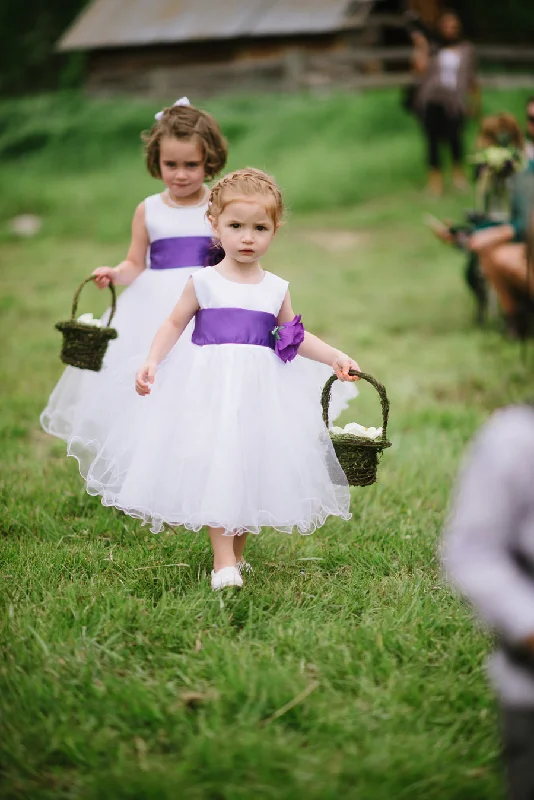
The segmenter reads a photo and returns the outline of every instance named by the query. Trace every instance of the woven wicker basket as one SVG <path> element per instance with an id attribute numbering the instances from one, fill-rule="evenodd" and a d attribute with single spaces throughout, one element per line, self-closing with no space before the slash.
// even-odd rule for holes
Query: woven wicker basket
<path id="1" fill-rule="evenodd" d="M 329 432 L 336 455 L 340 464 L 346 475 L 349 484 L 353 486 L 368 486 L 376 482 L 378 461 L 383 450 L 392 445 L 387 439 L 387 427 L 389 412 L 389 402 L 386 392 L 385 387 L 372 376 L 352 369 L 349 374 L 356 375 L 368 382 L 375 388 L 379 395 L 382 409 L 382 434 L 380 438 L 374 440 L 349 434 L 341 434 Z M 323 419 L 327 429 L 329 425 L 329 409 L 332 385 L 337 378 L 334 374 L 326 383 L 323 389 L 321 401 L 323 413 Z"/>
<path id="2" fill-rule="evenodd" d="M 60 357 L 65 364 L 87 370 L 100 371 L 109 341 L 118 337 L 118 332 L 110 326 L 116 310 L 116 295 L 114 287 L 110 282 L 109 286 L 112 296 L 112 303 L 106 327 L 99 327 L 80 322 L 76 320 L 77 307 L 80 293 L 86 284 L 94 280 L 93 275 L 81 282 L 75 293 L 72 306 L 71 316 L 70 320 L 58 322 L 55 326 L 63 335 L 63 344 Z"/>

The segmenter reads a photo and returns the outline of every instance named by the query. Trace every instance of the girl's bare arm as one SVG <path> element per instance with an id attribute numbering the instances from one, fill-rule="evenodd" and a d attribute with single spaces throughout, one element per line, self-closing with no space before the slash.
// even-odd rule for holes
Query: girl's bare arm
<path id="1" fill-rule="evenodd" d="M 159 364 L 168 355 L 199 308 L 192 278 L 187 284 L 178 302 L 168 318 L 160 327 L 152 343 L 147 360 L 138 371 L 136 377 L 136 391 L 141 395 L 150 394 L 150 384 L 154 382 L 154 378 Z"/>
<path id="2" fill-rule="evenodd" d="M 145 224 L 145 210 L 143 201 L 136 209 L 132 223 L 132 236 L 130 246 L 125 260 L 115 267 L 99 267 L 92 273 L 95 277 L 95 282 L 99 288 L 106 288 L 111 281 L 114 285 L 130 285 L 145 268 L 145 262 L 149 241 L 148 235 Z"/>
<path id="3" fill-rule="evenodd" d="M 331 346 L 316 336 L 306 331 L 304 340 L 299 348 L 299 355 L 312 360 L 331 366 L 340 380 L 356 380 L 354 376 L 349 376 L 349 370 L 360 370 L 358 363 L 345 354 Z M 282 324 L 291 321 L 295 315 L 291 303 L 290 294 L 288 290 L 285 297 L 278 316 L 278 324 Z"/>

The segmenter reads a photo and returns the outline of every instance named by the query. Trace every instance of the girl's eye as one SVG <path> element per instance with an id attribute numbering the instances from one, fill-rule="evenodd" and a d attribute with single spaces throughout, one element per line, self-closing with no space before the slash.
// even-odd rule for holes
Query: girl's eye
<path id="1" fill-rule="evenodd" d="M 193 169 L 198 167 L 200 163 L 196 162 L 187 162 L 186 164 L 187 168 Z"/>
<path id="2" fill-rule="evenodd" d="M 257 225 L 256 228 L 256 230 L 261 231 L 266 231 L 267 229 L 267 227 L 263 225 Z"/>
<path id="3" fill-rule="evenodd" d="M 165 164 L 165 166 L 171 168 L 175 168 L 176 166 L 176 162 L 170 161 L 166 161 Z"/>
<path id="4" fill-rule="evenodd" d="M 230 223 L 230 227 L 234 229 L 238 229 L 240 226 L 240 224 L 238 223 Z"/>

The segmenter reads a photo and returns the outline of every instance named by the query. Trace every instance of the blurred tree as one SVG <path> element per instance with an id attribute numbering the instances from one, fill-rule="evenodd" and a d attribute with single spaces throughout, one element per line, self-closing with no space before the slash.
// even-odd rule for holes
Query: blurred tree
<path id="1" fill-rule="evenodd" d="M 532 42 L 534 35 L 534 3 L 529 0 L 504 0 L 504 2 L 494 3 L 487 0 L 468 0 L 468 2 L 459 2 L 450 4 L 456 8 L 464 24 L 466 30 L 473 39 L 478 42 L 507 44 L 520 43 L 528 44 Z"/>
<path id="2" fill-rule="evenodd" d="M 0 0 L 0 95 L 12 95 L 48 89 L 65 88 L 79 85 L 83 78 L 84 59 L 82 54 L 59 54 L 55 52 L 57 40 L 86 4 L 87 0 Z"/>

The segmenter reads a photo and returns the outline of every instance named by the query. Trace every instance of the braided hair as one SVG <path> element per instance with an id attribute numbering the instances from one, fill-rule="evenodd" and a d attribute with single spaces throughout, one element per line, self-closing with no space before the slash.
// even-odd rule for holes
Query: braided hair
<path id="1" fill-rule="evenodd" d="M 274 178 L 263 171 L 250 167 L 229 173 L 218 180 L 211 190 L 208 202 L 208 215 L 212 220 L 216 221 L 228 203 L 232 200 L 257 196 L 262 198 L 267 212 L 271 218 L 276 228 L 282 223 L 284 209 L 282 196 L 279 188 Z"/>

